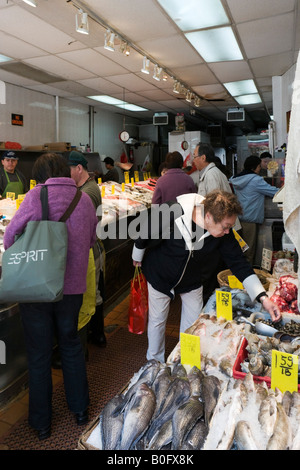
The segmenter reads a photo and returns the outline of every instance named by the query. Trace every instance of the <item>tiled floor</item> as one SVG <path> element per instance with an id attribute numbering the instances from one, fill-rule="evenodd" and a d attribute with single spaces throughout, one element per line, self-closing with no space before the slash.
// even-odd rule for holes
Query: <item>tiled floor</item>
<path id="1" fill-rule="evenodd" d="M 28 406 L 28 390 L 26 389 L 20 393 L 17 397 L 13 399 L 0 410 L 0 437 L 8 432 L 11 427 L 22 417 L 27 414 Z M 129 294 L 123 299 L 120 302 L 105 314 L 105 318 L 104 320 L 106 335 L 108 339 L 111 332 L 118 326 L 125 327 L 127 326 L 127 321 L 129 301 Z M 62 374 L 61 370 L 52 369 L 53 386 L 62 381 Z M 179 333 L 179 327 L 175 325 L 167 325 L 166 334 L 173 336 L 178 337 Z M 0 444 L 0 450 L 2 450 Z"/>

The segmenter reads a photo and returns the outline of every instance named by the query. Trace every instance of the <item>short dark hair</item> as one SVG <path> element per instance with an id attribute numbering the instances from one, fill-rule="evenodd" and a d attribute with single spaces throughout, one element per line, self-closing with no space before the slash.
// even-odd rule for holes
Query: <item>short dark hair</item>
<path id="1" fill-rule="evenodd" d="M 263 152 L 260 156 L 260 158 L 261 160 L 265 158 L 269 158 L 272 159 L 272 155 L 267 151 Z"/>
<path id="2" fill-rule="evenodd" d="M 176 151 L 173 152 L 169 153 L 166 156 L 166 161 L 165 159 L 167 166 L 168 169 L 175 168 L 179 168 L 181 169 L 183 165 L 183 157 L 180 152 Z"/>
<path id="3" fill-rule="evenodd" d="M 114 166 L 114 160 L 110 157 L 106 157 L 103 161 L 104 163 Z"/>
<path id="4" fill-rule="evenodd" d="M 214 162 L 215 156 L 214 150 L 212 146 L 209 144 L 199 142 L 197 145 L 198 149 L 198 156 L 206 155 L 206 161 L 210 163 L 213 162 Z"/>
<path id="5" fill-rule="evenodd" d="M 261 163 L 261 159 L 256 155 L 252 155 L 248 157 L 247 157 L 244 163 L 244 168 L 246 171 L 255 170 Z"/>
<path id="6" fill-rule="evenodd" d="M 45 153 L 38 157 L 33 166 L 32 172 L 32 176 L 34 180 L 38 183 L 44 183 L 48 178 L 59 177 L 70 177 L 70 168 L 65 158 L 58 154 L 54 153 Z"/>
<path id="7" fill-rule="evenodd" d="M 242 208 L 235 194 L 227 192 L 220 190 L 214 190 L 207 194 L 204 200 L 203 199 L 204 211 L 205 213 L 209 212 L 212 216 L 215 223 L 219 223 L 226 217 L 230 217 L 234 215 L 238 216 L 242 214 Z"/>

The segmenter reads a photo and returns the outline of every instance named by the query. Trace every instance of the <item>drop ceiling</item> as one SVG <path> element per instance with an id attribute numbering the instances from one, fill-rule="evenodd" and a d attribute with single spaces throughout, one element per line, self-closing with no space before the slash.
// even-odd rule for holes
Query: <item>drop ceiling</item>
<path id="1" fill-rule="evenodd" d="M 242 60 L 219 62 L 206 62 L 187 39 L 179 27 L 181 18 L 172 20 L 157 0 L 87 0 L 83 1 L 51 0 L 36 0 L 37 7 L 33 8 L 21 0 L 0 0 L 0 54 L 7 56 L 13 60 L 0 63 L 0 80 L 40 92 L 65 98 L 89 105 L 138 118 L 143 123 L 152 122 L 153 113 L 166 112 L 171 115 L 182 113 L 196 123 L 204 118 L 210 123 L 232 126 L 238 125 L 246 132 L 266 128 L 272 114 L 272 77 L 282 75 L 294 65 L 297 59 L 300 42 L 299 0 L 221 0 L 242 54 Z M 245 109 L 247 118 L 244 123 L 226 123 L 227 109 L 241 107 L 225 87 L 223 83 L 253 79 L 262 103 L 241 106 Z M 131 112 L 92 100 L 87 97 L 101 94 L 111 96 L 148 109 L 141 112 Z M 183 93 L 175 95 L 173 88 L 175 78 L 193 93 L 201 98 L 200 108 L 187 102 Z M 75 16 L 81 8 L 89 14 L 89 35 L 79 34 L 75 29 Z M 107 27 L 120 34 L 116 40 L 114 53 L 104 49 L 104 37 Z M 156 63 L 168 73 L 167 81 L 153 79 L 153 68 Z M 150 75 L 141 73 L 143 54 L 151 60 Z M 127 40 L 130 46 L 130 56 L 125 56 L 119 48 L 122 39 Z M 189 9 L 189 0 L 185 0 L 184 5 Z"/>

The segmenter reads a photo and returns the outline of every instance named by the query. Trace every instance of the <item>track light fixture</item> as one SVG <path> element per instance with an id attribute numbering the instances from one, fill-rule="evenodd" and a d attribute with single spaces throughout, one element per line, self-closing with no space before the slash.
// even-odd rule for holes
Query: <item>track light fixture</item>
<path id="1" fill-rule="evenodd" d="M 163 75 L 162 79 L 163 81 L 167 81 L 168 80 L 168 76 L 167 73 L 164 72 Z"/>
<path id="2" fill-rule="evenodd" d="M 153 78 L 158 81 L 160 81 L 161 77 L 162 69 L 161 67 L 157 67 L 159 66 L 157 65 L 154 66 L 154 71 Z"/>
<path id="3" fill-rule="evenodd" d="M 35 0 L 23 0 L 24 2 L 33 7 L 37 7 L 37 4 Z"/>
<path id="4" fill-rule="evenodd" d="M 89 34 L 88 15 L 81 10 L 78 11 L 80 12 L 76 14 L 76 31 L 79 33 L 85 34 Z"/>
<path id="5" fill-rule="evenodd" d="M 187 102 L 191 102 L 193 97 L 193 94 L 188 90 L 186 94 L 186 100 Z"/>
<path id="6" fill-rule="evenodd" d="M 120 47 L 120 53 L 121 51 L 124 55 L 129 56 L 130 54 L 130 48 L 127 42 L 123 41 L 122 40 Z"/>
<path id="7" fill-rule="evenodd" d="M 149 74 L 150 72 L 150 61 L 145 55 L 143 58 L 143 66 L 141 70 L 141 72 L 146 73 L 144 74 Z"/>
<path id="8" fill-rule="evenodd" d="M 201 103 L 201 99 L 197 96 L 196 98 L 195 96 L 194 102 L 194 106 L 196 107 L 200 107 Z"/>
<path id="9" fill-rule="evenodd" d="M 181 85 L 179 81 L 178 83 L 177 79 L 175 82 L 174 80 L 173 91 L 174 93 L 179 94 L 181 91 Z"/>
<path id="10" fill-rule="evenodd" d="M 116 36 L 115 33 L 113 33 L 108 29 L 105 34 L 105 41 L 104 48 L 110 51 L 115 51 L 114 45 L 115 37 Z"/>

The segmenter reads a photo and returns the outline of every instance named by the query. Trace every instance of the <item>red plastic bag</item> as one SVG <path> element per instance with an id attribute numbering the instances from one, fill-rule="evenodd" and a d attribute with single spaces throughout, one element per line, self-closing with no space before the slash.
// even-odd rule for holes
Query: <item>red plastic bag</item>
<path id="1" fill-rule="evenodd" d="M 147 282 L 145 277 L 142 273 L 139 267 L 136 266 L 134 276 L 131 282 L 130 295 L 130 300 L 128 314 L 128 328 L 129 332 L 136 334 L 140 334 L 144 333 L 147 324 L 148 314 L 148 293 Z"/>

